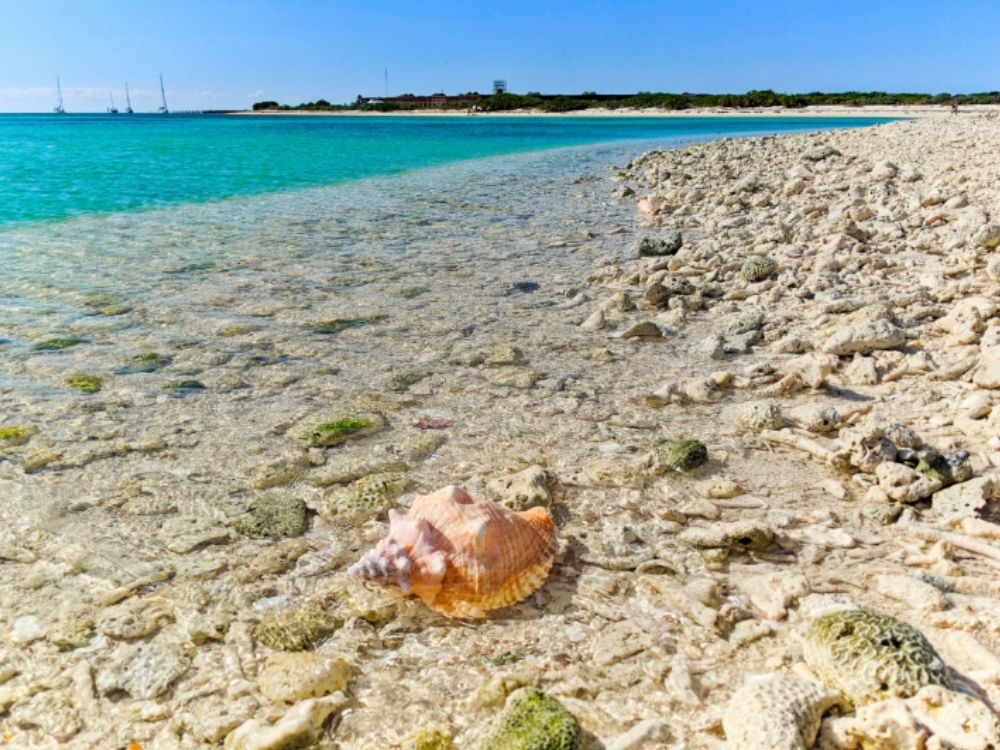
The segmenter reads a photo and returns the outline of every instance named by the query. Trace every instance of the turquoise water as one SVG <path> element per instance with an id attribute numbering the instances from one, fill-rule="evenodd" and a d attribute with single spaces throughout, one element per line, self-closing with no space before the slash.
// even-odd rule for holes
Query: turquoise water
<path id="1" fill-rule="evenodd" d="M 611 141 L 661 139 L 667 141 L 874 124 L 880 120 L 868 118 L 690 118 L 676 119 L 620 118 L 351 117 L 347 118 L 120 115 L 0 115 L 0 226 L 61 219 L 90 214 L 112 213 L 327 185 L 347 180 L 390 174 L 474 158 Z"/>

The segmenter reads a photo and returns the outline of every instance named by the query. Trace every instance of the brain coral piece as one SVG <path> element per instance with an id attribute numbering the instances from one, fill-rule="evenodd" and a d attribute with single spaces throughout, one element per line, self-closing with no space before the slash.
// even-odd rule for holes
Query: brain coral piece
<path id="1" fill-rule="evenodd" d="M 555 526 L 548 511 L 539 507 L 517 513 L 489 500 L 472 497 L 461 488 L 450 486 L 429 495 L 418 497 L 406 515 L 389 511 L 390 532 L 361 560 L 349 569 L 352 573 L 416 595 L 428 606 L 444 615 L 462 617 L 483 617 L 487 611 L 508 606 L 526 598 L 542 585 L 553 562 L 557 546 Z"/>
<path id="2" fill-rule="evenodd" d="M 475 746 L 476 750 L 579 750 L 582 743 L 582 734 L 575 718 L 555 699 L 534 688 L 522 688 L 511 693 L 501 714 L 479 743 Z"/>
<path id="3" fill-rule="evenodd" d="M 805 750 L 811 747 L 819 730 L 823 714 L 831 707 L 841 702 L 840 696 L 822 684 L 796 677 L 779 675 L 764 675 L 750 678 L 731 698 L 723 718 L 723 725 L 729 747 L 740 750 Z"/>
<path id="4" fill-rule="evenodd" d="M 824 683 L 840 692 L 846 700 L 856 707 L 893 697 L 908 698 L 927 685 L 951 686 L 946 666 L 933 648 L 920 632 L 908 624 L 887 615 L 864 609 L 836 611 L 819 617 L 810 625 L 804 640 L 804 655 L 807 664 Z"/>

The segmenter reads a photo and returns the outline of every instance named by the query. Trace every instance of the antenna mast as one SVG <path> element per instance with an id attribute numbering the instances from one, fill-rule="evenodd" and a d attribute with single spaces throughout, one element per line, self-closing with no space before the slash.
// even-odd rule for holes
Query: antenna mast
<path id="1" fill-rule="evenodd" d="M 388 98 L 389 94 L 388 83 L 388 70 L 386 67 L 384 72 L 385 90 L 385 98 Z"/>
<path id="2" fill-rule="evenodd" d="M 168 114 L 169 112 L 165 95 L 165 92 L 162 74 L 161 73 L 159 77 L 160 81 L 161 95 L 162 103 L 159 112 L 163 114 Z"/>

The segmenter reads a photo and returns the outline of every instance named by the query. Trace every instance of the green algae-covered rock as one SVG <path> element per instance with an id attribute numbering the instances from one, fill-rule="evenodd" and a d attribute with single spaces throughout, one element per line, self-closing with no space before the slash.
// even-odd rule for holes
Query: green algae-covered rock
<path id="1" fill-rule="evenodd" d="M 528 361 L 523 351 L 515 347 L 507 345 L 496 345 L 490 350 L 486 356 L 486 364 L 491 365 L 519 365 Z"/>
<path id="2" fill-rule="evenodd" d="M 937 685 L 951 689 L 951 680 L 945 664 L 925 637 L 914 627 L 893 617 L 865 609 L 835 611 L 817 618 L 809 627 L 804 640 L 804 656 L 807 664 L 824 683 L 837 690 L 855 707 L 891 698 L 909 698 L 926 685 Z"/>
<path id="3" fill-rule="evenodd" d="M 258 642 L 272 649 L 282 651 L 302 651 L 310 648 L 323 640 L 343 626 L 343 620 L 335 617 L 324 610 L 314 606 L 307 606 L 296 610 L 268 615 L 255 627 L 254 636 Z"/>
<path id="4" fill-rule="evenodd" d="M 969 458 L 969 453 L 965 451 L 959 451 L 944 455 L 932 450 L 926 449 L 919 452 L 919 459 L 914 469 L 932 479 L 939 481 L 944 488 L 965 481 L 972 477 L 973 471 Z"/>
<path id="5" fill-rule="evenodd" d="M 171 357 L 154 352 L 145 352 L 129 358 L 124 365 L 116 370 L 116 374 L 132 374 L 153 372 L 169 365 L 173 361 Z"/>
<path id="6" fill-rule="evenodd" d="M 323 504 L 321 508 L 322 514 L 335 520 L 346 521 L 365 520 L 388 512 L 394 505 L 394 501 L 406 489 L 407 479 L 403 473 L 390 471 L 372 474 L 359 479 L 352 489 L 341 489 L 334 492 Z"/>
<path id="7" fill-rule="evenodd" d="M 655 447 L 653 453 L 653 461 L 654 467 L 658 472 L 673 471 L 688 472 L 706 463 L 708 459 L 708 454 L 706 446 L 698 440 L 687 440 L 664 440 Z"/>
<path id="8" fill-rule="evenodd" d="M 515 691 L 508 697 L 505 708 L 488 732 L 476 746 L 476 750 L 579 750 L 582 745 L 582 733 L 577 721 L 557 700 L 534 688 L 522 688 Z"/>
<path id="9" fill-rule="evenodd" d="M 103 382 L 101 377 L 87 373 L 75 373 L 68 376 L 65 381 L 68 386 L 84 394 L 91 394 L 100 390 Z"/>
<path id="10" fill-rule="evenodd" d="M 303 324 L 303 328 L 312 333 L 328 335 L 340 333 L 342 331 L 361 327 L 368 324 L 380 322 L 386 320 L 388 316 L 383 314 L 376 314 L 367 316 L 352 318 L 340 318 Z"/>
<path id="11" fill-rule="evenodd" d="M 308 430 L 302 437 L 313 447 L 329 447 L 338 445 L 352 439 L 363 437 L 378 432 L 384 425 L 384 421 L 379 415 L 369 414 L 370 415 L 348 416 L 321 423 Z"/>
<path id="12" fill-rule="evenodd" d="M 126 303 L 123 297 L 114 293 L 102 292 L 93 292 L 85 295 L 84 305 L 88 310 L 88 315 L 95 315 L 114 316 L 124 314 L 131 311 L 132 307 Z"/>
<path id="13" fill-rule="evenodd" d="M 176 398 L 182 398 L 189 395 L 200 392 L 205 390 L 205 386 L 201 381 L 186 379 L 184 380 L 172 381 L 163 386 L 164 390 L 170 395 Z"/>
<path id="14" fill-rule="evenodd" d="M 30 425 L 9 425 L 0 427 L 0 446 L 9 447 L 21 445 L 27 442 L 39 430 L 35 427 Z"/>
<path id="15" fill-rule="evenodd" d="M 234 337 L 248 334 L 261 330 L 261 326 L 250 324 L 231 324 L 221 328 L 217 331 L 217 335 L 221 337 Z"/>
<path id="16" fill-rule="evenodd" d="M 253 501 L 248 514 L 235 522 L 234 528 L 243 535 L 256 538 L 276 538 L 298 536 L 306 531 L 308 523 L 305 503 L 300 499 L 269 493 L 260 496 Z"/>
<path id="17" fill-rule="evenodd" d="M 408 742 L 405 747 L 409 750 L 454 750 L 455 747 L 452 738 L 450 734 L 441 730 L 435 729 L 422 729 L 415 734 Z"/>
<path id="18" fill-rule="evenodd" d="M 68 336 L 70 337 L 52 338 L 37 342 L 32 347 L 33 350 L 42 351 L 60 351 L 83 343 L 83 339 L 75 336 Z"/>

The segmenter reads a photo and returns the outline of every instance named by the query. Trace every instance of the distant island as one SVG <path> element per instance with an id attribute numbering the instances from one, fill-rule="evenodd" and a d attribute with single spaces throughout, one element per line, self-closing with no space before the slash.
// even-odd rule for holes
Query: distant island
<path id="1" fill-rule="evenodd" d="M 347 104 L 333 104 L 324 99 L 293 105 L 281 104 L 276 101 L 260 101 L 252 105 L 252 111 L 355 111 L 386 112 L 432 110 L 469 110 L 483 112 L 526 110 L 555 113 L 597 109 L 644 109 L 679 110 L 703 108 L 777 108 L 800 109 L 812 106 L 899 106 L 1000 104 L 1000 92 L 996 91 L 972 94 L 859 92 L 852 91 L 837 93 L 816 92 L 792 94 L 778 93 L 772 90 L 755 90 L 742 94 L 717 94 L 640 92 L 632 94 L 602 94 L 590 91 L 574 95 L 533 93 L 517 94 L 504 92 L 486 95 L 475 92 L 453 95 L 438 93 L 427 95 L 404 94 L 392 97 L 358 97 L 354 102 Z"/>

